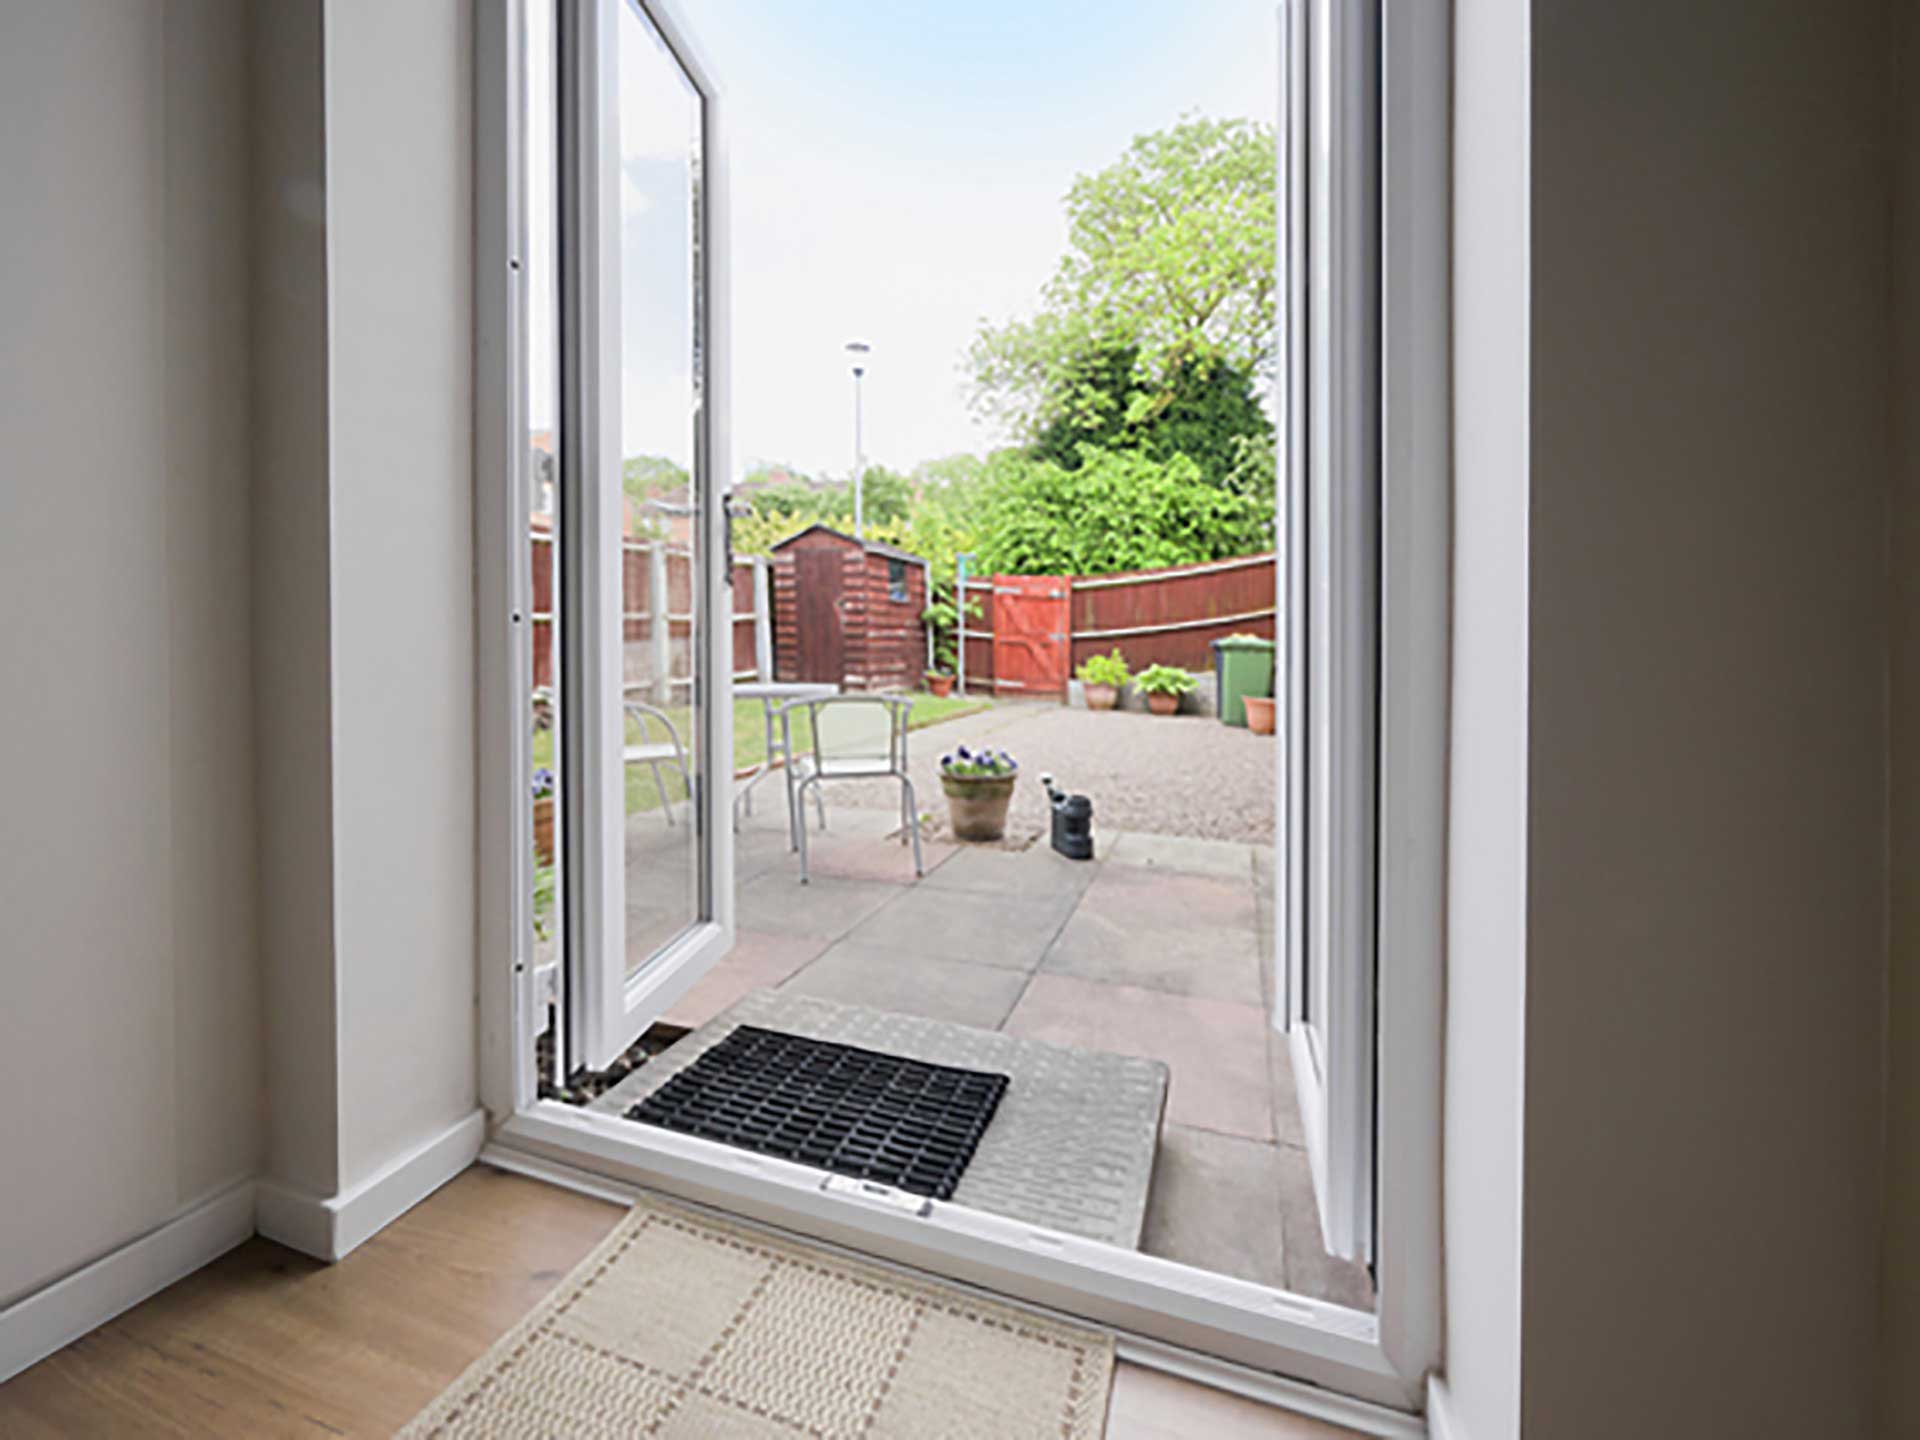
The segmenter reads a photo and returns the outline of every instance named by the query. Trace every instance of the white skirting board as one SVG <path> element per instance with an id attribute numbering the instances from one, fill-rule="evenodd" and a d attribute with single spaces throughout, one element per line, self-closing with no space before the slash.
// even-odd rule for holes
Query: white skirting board
<path id="1" fill-rule="evenodd" d="M 475 1110 L 347 1193 L 332 1197 L 313 1196 L 271 1181 L 243 1181 L 196 1203 L 172 1220 L 0 1311 L 0 1383 L 214 1260 L 257 1233 L 322 1260 L 338 1260 L 474 1163 L 486 1136 L 485 1111 Z"/>
<path id="2" fill-rule="evenodd" d="M 1469 1440 L 1468 1433 L 1455 1414 L 1450 1391 L 1444 1380 L 1436 1375 L 1429 1375 L 1427 1386 L 1427 1419 L 1429 1434 L 1433 1440 Z"/>
<path id="3" fill-rule="evenodd" d="M 247 1240 L 255 1231 L 255 1185 L 245 1180 L 193 1205 L 181 1215 L 73 1273 L 21 1299 L 0 1312 L 0 1382 L 8 1379 Z"/>
<path id="4" fill-rule="evenodd" d="M 317 1196 L 268 1179 L 258 1183 L 256 1222 L 259 1234 L 317 1259 L 337 1261 L 471 1165 L 477 1157 L 487 1134 L 485 1110 L 476 1109 L 447 1129 L 414 1148 L 359 1185 L 337 1196 Z"/>

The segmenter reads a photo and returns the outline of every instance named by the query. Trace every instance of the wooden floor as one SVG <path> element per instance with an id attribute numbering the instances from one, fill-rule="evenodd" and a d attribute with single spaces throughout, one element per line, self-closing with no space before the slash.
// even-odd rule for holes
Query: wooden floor
<path id="1" fill-rule="evenodd" d="M 324 1266 L 258 1237 L 0 1387 L 0 1435 L 12 1440 L 105 1436 L 386 1436 L 397 1430 L 540 1299 L 608 1232 L 622 1213 L 617 1207 L 531 1180 L 475 1166 L 337 1265 Z M 1124 1363 L 1115 1378 L 1108 1440 L 1165 1440 L 1203 1434 L 1210 1440 L 1338 1440 L 1352 1433 L 1274 1411 Z"/>

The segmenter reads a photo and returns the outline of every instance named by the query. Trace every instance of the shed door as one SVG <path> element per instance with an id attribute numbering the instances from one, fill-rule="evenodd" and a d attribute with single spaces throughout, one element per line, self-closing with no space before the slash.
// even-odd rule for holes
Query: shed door
<path id="1" fill-rule="evenodd" d="M 800 549 L 795 554 L 795 599 L 797 619 L 799 680 L 837 684 L 843 682 L 845 666 L 845 639 L 843 609 L 845 557 L 838 548 Z"/>
<path id="2" fill-rule="evenodd" d="M 995 576 L 994 581 L 994 687 L 1043 694 L 1063 694 L 1067 687 L 1070 653 L 1070 583 L 1065 577 Z"/>

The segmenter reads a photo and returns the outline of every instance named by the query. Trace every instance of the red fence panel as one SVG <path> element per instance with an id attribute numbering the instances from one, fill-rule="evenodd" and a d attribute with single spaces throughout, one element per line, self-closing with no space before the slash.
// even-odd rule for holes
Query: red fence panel
<path id="1" fill-rule="evenodd" d="M 1072 596 L 1072 663 L 1076 667 L 1091 655 L 1119 649 L 1135 671 L 1157 662 L 1198 671 L 1212 668 L 1211 642 L 1236 633 L 1275 638 L 1275 556 L 1267 554 L 1160 570 L 1075 579 Z"/>

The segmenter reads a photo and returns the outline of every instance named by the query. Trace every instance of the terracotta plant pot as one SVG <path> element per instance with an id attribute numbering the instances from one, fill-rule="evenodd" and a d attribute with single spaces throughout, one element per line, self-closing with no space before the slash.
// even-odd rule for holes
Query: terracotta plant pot
<path id="1" fill-rule="evenodd" d="M 928 672 L 925 677 L 927 687 L 932 696 L 944 698 L 951 694 L 955 681 L 954 676 L 942 673 Z"/>
<path id="2" fill-rule="evenodd" d="M 950 828 L 956 839 L 968 841 L 993 841 L 1004 837 L 1008 809 L 1018 774 L 998 777 L 969 779 L 942 775 L 942 787 L 948 801 Z"/>
<path id="3" fill-rule="evenodd" d="M 1244 706 L 1248 729 L 1254 734 L 1271 735 L 1275 732 L 1275 700 L 1269 697 L 1242 696 L 1242 702 Z"/>
<path id="4" fill-rule="evenodd" d="M 1173 693 L 1156 691 L 1147 693 L 1148 706 L 1152 713 L 1159 716 L 1172 716 L 1178 712 L 1180 705 L 1180 695 Z"/>
<path id="5" fill-rule="evenodd" d="M 534 846 L 539 863 L 551 864 L 554 856 L 553 828 L 554 824 L 554 797 L 549 795 L 535 799 L 533 803 Z"/>
<path id="6" fill-rule="evenodd" d="M 1086 683 L 1083 688 L 1087 708 L 1091 710 L 1113 710 L 1118 703 L 1119 693 L 1117 686 L 1106 684 Z"/>

